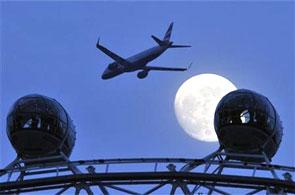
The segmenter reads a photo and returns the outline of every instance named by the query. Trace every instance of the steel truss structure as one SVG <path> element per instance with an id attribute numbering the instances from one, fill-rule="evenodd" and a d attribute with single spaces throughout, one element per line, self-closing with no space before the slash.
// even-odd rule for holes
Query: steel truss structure
<path id="1" fill-rule="evenodd" d="M 295 172 L 295 167 L 282 166 L 271 164 L 264 154 L 258 155 L 251 155 L 227 153 L 221 147 L 219 149 L 206 157 L 202 159 L 164 158 L 111 159 L 70 161 L 63 156 L 63 160 L 56 161 L 60 156 L 29 160 L 25 161 L 18 158 L 5 168 L 0 170 L 0 194 L 12 193 L 17 194 L 26 192 L 41 191 L 43 192 L 48 191 L 53 194 L 78 194 L 82 193 L 93 194 L 123 194 L 158 194 L 162 193 L 169 194 L 231 194 L 235 192 L 246 194 L 254 194 L 258 193 L 273 194 L 295 193 L 295 182 L 291 179 Z M 240 156 L 265 158 L 265 163 L 245 162 L 230 159 L 231 157 Z"/>

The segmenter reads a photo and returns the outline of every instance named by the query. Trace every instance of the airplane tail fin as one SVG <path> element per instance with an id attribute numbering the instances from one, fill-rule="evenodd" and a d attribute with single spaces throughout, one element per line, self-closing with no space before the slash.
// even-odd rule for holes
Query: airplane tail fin
<path id="1" fill-rule="evenodd" d="M 173 42 L 171 41 L 170 40 L 171 35 L 173 27 L 173 22 L 171 22 L 167 30 L 163 39 L 164 40 L 162 40 L 157 37 L 153 35 L 151 36 L 154 40 L 156 42 L 161 46 L 166 45 L 168 45 L 170 49 L 171 48 L 179 48 L 192 47 L 189 45 L 173 45 Z"/>
<path id="2" fill-rule="evenodd" d="M 156 42 L 161 46 L 163 45 L 167 45 L 171 44 L 170 39 L 173 26 L 173 21 L 169 26 L 164 36 L 163 40 L 162 40 L 157 37 L 153 35 L 151 36 L 155 41 Z"/>
<path id="3" fill-rule="evenodd" d="M 170 39 L 173 27 L 173 23 L 172 21 L 168 28 L 163 39 L 163 41 L 168 42 L 170 41 Z"/>

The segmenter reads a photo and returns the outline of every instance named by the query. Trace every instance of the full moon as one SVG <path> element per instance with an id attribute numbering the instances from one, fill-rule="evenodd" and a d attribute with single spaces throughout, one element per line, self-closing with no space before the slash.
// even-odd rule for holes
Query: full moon
<path id="1" fill-rule="evenodd" d="M 175 99 L 174 106 L 177 119 L 181 127 L 192 137 L 198 140 L 208 142 L 214 142 L 218 141 L 217 136 L 215 132 L 213 123 L 215 110 L 218 103 L 224 95 L 232 91 L 236 90 L 235 85 L 225 78 L 221 76 L 213 74 L 201 74 L 192 77 L 184 82 L 180 87 L 177 92 Z"/>

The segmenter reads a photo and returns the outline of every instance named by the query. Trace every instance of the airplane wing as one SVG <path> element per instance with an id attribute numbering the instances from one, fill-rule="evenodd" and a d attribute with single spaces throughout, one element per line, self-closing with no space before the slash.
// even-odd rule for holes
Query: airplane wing
<path id="1" fill-rule="evenodd" d="M 162 67 L 146 66 L 145 68 L 146 70 L 150 70 L 165 71 L 185 71 L 189 69 L 191 67 L 192 63 L 186 68 L 182 68 L 166 67 Z"/>
<path id="2" fill-rule="evenodd" d="M 150 70 L 165 71 L 184 71 L 188 69 L 186 68 L 178 68 L 164 67 L 156 67 L 149 66 L 145 67 L 146 70 Z"/>
<path id="3" fill-rule="evenodd" d="M 118 63 L 124 66 L 130 65 L 130 62 L 129 62 L 123 58 L 111 51 L 99 44 L 99 38 L 96 45 L 96 47 L 111 58 Z"/>

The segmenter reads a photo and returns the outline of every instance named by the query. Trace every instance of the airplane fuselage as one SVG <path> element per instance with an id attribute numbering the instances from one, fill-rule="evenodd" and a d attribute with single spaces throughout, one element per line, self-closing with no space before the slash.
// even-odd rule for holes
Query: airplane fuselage
<path id="1" fill-rule="evenodd" d="M 164 46 L 156 46 L 143 51 L 139 53 L 129 57 L 126 60 L 131 64 L 127 66 L 124 66 L 116 62 L 111 63 L 105 70 L 103 74 L 102 75 L 102 79 L 109 79 L 114 77 L 125 72 L 132 72 L 138 70 L 145 70 L 145 66 L 151 61 L 157 58 L 169 48 L 169 44 Z"/>

